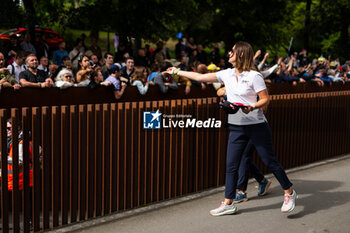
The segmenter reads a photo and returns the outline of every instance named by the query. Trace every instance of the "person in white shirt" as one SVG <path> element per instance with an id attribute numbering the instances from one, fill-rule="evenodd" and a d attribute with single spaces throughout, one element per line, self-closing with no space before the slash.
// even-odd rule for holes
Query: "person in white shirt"
<path id="1" fill-rule="evenodd" d="M 44 71 L 49 75 L 50 75 L 49 70 L 49 62 L 48 57 L 44 56 L 43 55 L 40 59 L 40 63 L 38 67 L 39 70 L 43 70 Z"/>
<path id="2" fill-rule="evenodd" d="M 15 78 L 18 83 L 20 83 L 19 80 L 19 75 L 21 72 L 26 70 L 26 69 L 23 63 L 24 63 L 25 58 L 26 58 L 23 52 L 21 51 L 16 54 L 15 59 L 13 63 L 7 66 L 8 71 L 9 69 L 10 74 L 12 74 Z"/>
<path id="3" fill-rule="evenodd" d="M 251 141 L 264 163 L 273 173 L 279 182 L 284 191 L 284 201 L 281 210 L 284 213 L 292 211 L 295 206 L 296 193 L 292 188 L 292 184 L 288 178 L 284 170 L 277 160 L 273 149 L 271 133 L 268 123 L 261 109 L 269 103 L 269 97 L 263 77 L 255 68 L 253 59 L 254 53 L 250 44 L 246 42 L 237 42 L 228 54 L 229 60 L 234 68 L 222 70 L 215 73 L 200 74 L 195 72 L 182 71 L 176 68 L 169 68 L 165 73 L 179 75 L 198 82 L 223 82 L 226 88 L 227 100 L 232 103 L 242 103 L 246 108 L 241 108 L 234 114 L 229 114 L 228 117 L 229 131 L 230 129 L 227 151 L 225 188 L 225 199 L 219 207 L 210 211 L 210 215 L 219 216 L 227 214 L 233 214 L 237 212 L 237 207 L 232 203 L 236 193 L 237 175 L 242 155 L 249 141 Z"/>

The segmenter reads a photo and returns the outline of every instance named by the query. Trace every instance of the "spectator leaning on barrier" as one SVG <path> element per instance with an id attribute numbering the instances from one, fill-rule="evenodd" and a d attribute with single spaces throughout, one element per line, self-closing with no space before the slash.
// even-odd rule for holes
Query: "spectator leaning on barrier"
<path id="1" fill-rule="evenodd" d="M 154 85 L 154 81 L 153 81 L 155 77 L 159 74 L 160 70 L 160 68 L 159 64 L 153 64 L 151 70 L 151 74 L 149 74 L 149 76 L 147 78 L 147 82 L 152 85 Z"/>
<path id="2" fill-rule="evenodd" d="M 132 76 L 131 77 L 131 84 L 132 86 L 136 86 L 141 95 L 145 95 L 147 93 L 149 85 L 147 81 L 148 73 L 147 68 L 145 67 L 135 67 L 135 70 Z"/>
<path id="3" fill-rule="evenodd" d="M 113 85 L 114 95 L 116 99 L 120 99 L 122 96 L 126 88 L 127 84 L 126 84 L 128 80 L 123 77 L 120 77 L 120 70 L 118 66 L 114 64 L 114 65 L 111 66 L 110 71 L 111 72 L 110 75 L 104 82 L 108 82 L 112 84 Z"/>
<path id="4" fill-rule="evenodd" d="M 315 72 L 315 77 L 317 77 L 323 81 L 325 83 L 331 83 L 332 81 L 332 79 L 328 77 L 326 69 L 326 66 L 322 64 L 318 67 L 318 71 Z"/>
<path id="5" fill-rule="evenodd" d="M 65 68 L 58 73 L 58 74 L 55 79 L 55 84 L 54 82 L 55 87 L 57 87 L 61 89 L 63 89 L 74 86 L 73 77 L 73 75 L 71 71 Z"/>
<path id="6" fill-rule="evenodd" d="M 113 54 L 109 52 L 107 52 L 106 54 L 105 52 L 104 59 L 104 64 L 101 69 L 101 71 L 103 75 L 104 79 L 106 79 L 110 74 L 110 68 L 113 64 L 114 62 L 113 58 Z"/>
<path id="7" fill-rule="evenodd" d="M 93 89 L 96 88 L 100 87 L 102 85 L 106 86 L 110 86 L 112 84 L 109 82 L 104 82 L 104 78 L 100 69 L 99 67 L 98 69 L 94 70 L 91 74 L 90 78 L 90 82 L 88 86 Z"/>
<path id="8" fill-rule="evenodd" d="M 173 80 L 174 78 L 174 82 L 181 85 L 185 85 L 185 93 L 187 96 L 191 90 L 192 82 L 188 79 L 187 78 L 176 75 L 174 75 Z"/>
<path id="9" fill-rule="evenodd" d="M 5 59 L 4 54 L 0 52 L 0 91 L 2 87 L 14 87 L 15 90 L 18 90 L 20 87 L 18 83 L 14 77 L 10 73 L 8 69 L 6 68 L 4 68 Z"/>
<path id="10" fill-rule="evenodd" d="M 127 79 L 128 80 L 127 85 L 131 85 L 130 84 L 131 77 L 134 72 L 134 59 L 132 57 L 128 57 L 127 59 L 126 57 L 125 63 L 126 61 L 126 65 L 125 70 L 122 71 L 121 76 Z"/>
<path id="11" fill-rule="evenodd" d="M 172 64 L 168 62 L 164 62 L 161 66 L 160 72 L 154 79 L 154 84 L 157 85 L 162 93 L 167 93 L 169 89 L 176 90 L 178 89 L 177 83 L 174 81 L 174 77 L 171 75 L 164 72 L 169 68 L 172 67 Z"/>
<path id="12" fill-rule="evenodd" d="M 58 74 L 58 67 L 57 65 L 52 63 L 52 64 L 49 65 L 49 70 L 48 74 L 51 79 L 54 80 L 54 77 L 55 79 L 57 72 Z"/>
<path id="13" fill-rule="evenodd" d="M 9 69 L 10 75 L 11 73 L 19 84 L 19 75 L 21 72 L 26 70 L 26 69 L 24 65 L 25 56 L 23 51 L 18 51 L 20 52 L 16 53 L 15 59 L 13 63 L 7 66 L 8 71 Z"/>
<path id="14" fill-rule="evenodd" d="M 49 66 L 48 68 L 49 62 L 48 57 L 44 56 L 43 55 L 40 59 L 40 63 L 38 67 L 39 70 L 43 70 L 44 71 L 49 75 L 50 75 L 49 70 Z"/>
<path id="15" fill-rule="evenodd" d="M 28 69 L 20 73 L 19 77 L 20 79 L 20 84 L 24 87 L 29 87 L 44 88 L 51 87 L 53 86 L 53 82 L 51 78 L 48 78 L 48 76 L 44 71 L 36 69 L 38 68 L 38 61 L 36 55 L 32 54 L 29 54 L 26 59 L 26 63 L 28 67 Z"/>
<path id="16" fill-rule="evenodd" d="M 80 56 L 78 60 L 79 62 L 79 70 L 76 75 L 76 81 L 78 85 L 76 86 L 88 86 L 88 85 L 90 82 L 90 77 L 92 70 L 89 58 L 85 55 L 81 56 Z"/>

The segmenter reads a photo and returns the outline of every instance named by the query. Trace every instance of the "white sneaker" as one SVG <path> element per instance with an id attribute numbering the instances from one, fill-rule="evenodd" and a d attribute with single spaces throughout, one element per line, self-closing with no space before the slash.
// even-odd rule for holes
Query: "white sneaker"
<path id="1" fill-rule="evenodd" d="M 295 207 L 295 201 L 297 198 L 297 194 L 294 189 L 293 192 L 291 195 L 287 194 L 284 195 L 284 202 L 282 206 L 281 211 L 283 213 L 287 213 L 293 211 L 293 210 Z"/>
<path id="2" fill-rule="evenodd" d="M 233 214 L 237 212 L 237 207 L 232 203 L 229 205 L 224 202 L 221 202 L 221 205 L 217 208 L 210 211 L 210 214 L 213 216 L 219 216 L 224 215 Z"/>

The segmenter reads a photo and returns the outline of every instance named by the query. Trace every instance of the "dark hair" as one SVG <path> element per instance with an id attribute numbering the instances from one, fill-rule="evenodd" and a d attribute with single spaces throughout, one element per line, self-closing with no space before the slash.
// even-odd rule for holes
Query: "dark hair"
<path id="1" fill-rule="evenodd" d="M 172 64 L 169 62 L 164 62 L 161 64 L 161 68 L 160 72 L 166 71 L 168 68 L 172 67 Z"/>
<path id="2" fill-rule="evenodd" d="M 159 64 L 155 63 L 153 65 L 152 63 L 151 70 L 153 72 L 158 72 L 159 67 L 160 68 Z"/>
<path id="3" fill-rule="evenodd" d="M 108 52 L 104 54 L 104 58 L 107 59 L 108 55 L 112 56 L 113 58 L 113 54 L 109 52 Z"/>
<path id="4" fill-rule="evenodd" d="M 62 61 L 70 60 L 69 56 L 64 56 L 62 59 Z"/>
<path id="5" fill-rule="evenodd" d="M 324 64 L 320 64 L 319 66 L 318 64 L 317 70 L 326 69 L 326 66 Z"/>
<path id="6" fill-rule="evenodd" d="M 84 59 L 82 58 L 87 57 L 90 61 L 90 57 L 86 55 L 83 55 L 79 56 L 78 61 L 79 63 Z"/>
<path id="7" fill-rule="evenodd" d="M 131 77 L 131 82 L 136 81 L 134 80 L 139 80 L 143 83 L 146 83 L 148 74 L 145 78 L 144 75 L 145 74 L 143 74 L 146 69 L 147 73 L 148 73 L 147 67 L 139 66 L 140 67 L 135 67 L 135 70 Z"/>
<path id="8" fill-rule="evenodd" d="M 18 58 L 25 57 L 25 52 L 23 51 L 18 51 L 15 56 L 15 58 Z"/>
<path id="9" fill-rule="evenodd" d="M 132 56 L 128 56 L 130 57 L 125 58 L 125 62 L 127 62 L 127 60 L 133 60 L 134 62 L 134 58 Z"/>

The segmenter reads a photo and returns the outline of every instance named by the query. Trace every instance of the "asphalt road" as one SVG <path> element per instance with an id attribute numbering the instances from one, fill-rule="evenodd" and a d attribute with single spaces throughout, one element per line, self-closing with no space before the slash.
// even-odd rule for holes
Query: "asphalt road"
<path id="1" fill-rule="evenodd" d="M 173 233 L 211 233 L 232 232 L 241 233 L 248 232 L 261 233 L 265 232 L 272 233 L 326 233 L 330 232 L 341 233 L 350 233 L 350 158 L 349 155 L 346 159 L 296 172 L 290 173 L 289 176 L 299 197 L 295 210 L 288 214 L 283 214 L 279 211 L 283 201 L 283 191 L 274 177 L 271 186 L 267 195 L 263 197 L 257 197 L 257 182 L 249 184 L 248 191 L 249 201 L 238 204 L 238 214 L 218 217 L 209 216 L 209 210 L 218 206 L 218 201 L 223 199 L 225 193 L 221 192 L 197 199 L 147 212 L 115 221 L 77 231 L 87 233 L 93 232 L 148 233 Z"/>

